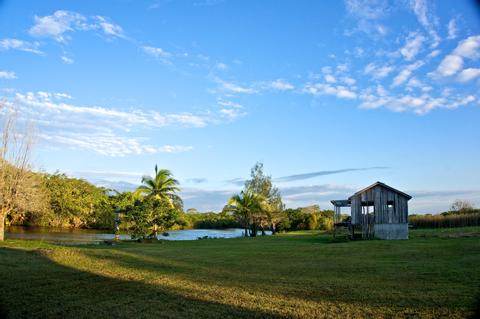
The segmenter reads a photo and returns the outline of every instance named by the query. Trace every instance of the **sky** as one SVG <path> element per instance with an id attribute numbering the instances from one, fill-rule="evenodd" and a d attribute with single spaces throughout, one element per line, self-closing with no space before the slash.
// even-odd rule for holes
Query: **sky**
<path id="1" fill-rule="evenodd" d="M 254 164 L 260 160 L 281 191 L 287 208 L 317 204 L 323 209 L 331 209 L 330 200 L 344 198 L 378 180 L 411 194 L 410 213 L 434 213 L 447 210 L 455 199 L 465 199 L 480 207 L 480 7 L 476 1 L 372 0 L 319 1 L 230 0 L 151 1 L 22 1 L 0 0 L 0 100 L 18 108 L 22 122 L 34 122 L 38 136 L 33 161 L 36 170 L 52 173 L 56 171 L 122 190 L 139 184 L 143 174 L 152 174 L 155 164 L 171 170 L 181 184 L 185 208 L 196 208 L 201 211 L 220 210 L 231 195 L 240 191 Z"/>

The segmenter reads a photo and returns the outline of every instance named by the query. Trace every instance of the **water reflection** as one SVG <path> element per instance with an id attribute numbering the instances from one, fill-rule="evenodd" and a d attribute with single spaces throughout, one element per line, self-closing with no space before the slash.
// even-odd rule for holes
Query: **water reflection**
<path id="1" fill-rule="evenodd" d="M 10 239 L 39 240 L 43 241 L 56 242 L 88 243 L 114 239 L 114 235 L 111 231 L 105 230 L 75 229 L 54 228 L 40 227 L 27 227 L 11 226 L 6 228 L 5 238 Z M 168 236 L 159 235 L 157 238 L 167 240 L 196 240 L 200 238 L 233 238 L 243 236 L 243 229 L 194 229 L 192 230 L 178 230 L 168 231 Z M 130 235 L 126 234 L 121 234 L 120 239 L 125 240 L 130 239 Z"/>

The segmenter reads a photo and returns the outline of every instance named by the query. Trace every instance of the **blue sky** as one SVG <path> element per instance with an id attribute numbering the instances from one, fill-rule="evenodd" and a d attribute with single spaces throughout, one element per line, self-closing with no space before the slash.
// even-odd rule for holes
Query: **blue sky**
<path id="1" fill-rule="evenodd" d="M 467 199 L 480 206 L 480 128 L 480 8 L 472 1 L 295 1 L 242 1 L 224 0 L 159 1 L 9 1 L 0 1 L 0 95 L 5 102 L 17 105 L 23 121 L 35 121 L 39 137 L 34 156 L 35 169 L 52 172 L 57 170 L 105 185 L 138 184 L 141 176 L 152 172 L 155 164 L 170 169 L 181 182 L 186 208 L 220 210 L 230 195 L 238 191 L 256 161 L 262 161 L 280 188 L 288 207 L 316 204 L 330 209 L 329 200 L 343 198 L 356 190 L 379 180 L 412 194 L 411 212 L 425 213 L 446 210 L 454 199 Z"/>

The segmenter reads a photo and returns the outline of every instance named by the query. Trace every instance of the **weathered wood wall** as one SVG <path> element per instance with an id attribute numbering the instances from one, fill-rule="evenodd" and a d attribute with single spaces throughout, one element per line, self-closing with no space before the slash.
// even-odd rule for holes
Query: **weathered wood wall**
<path id="1" fill-rule="evenodd" d="M 351 212 L 352 224 L 363 224 L 365 220 L 364 215 L 366 210 L 361 207 L 368 206 L 374 206 L 375 224 L 387 224 L 408 223 L 408 198 L 403 195 L 386 188 L 379 185 L 351 197 Z M 373 213 L 370 208 L 370 213 Z"/>

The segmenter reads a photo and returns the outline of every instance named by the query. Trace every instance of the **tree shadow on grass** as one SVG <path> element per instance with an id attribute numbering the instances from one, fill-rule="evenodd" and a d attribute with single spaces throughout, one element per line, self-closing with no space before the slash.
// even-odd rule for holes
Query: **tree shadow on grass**
<path id="1" fill-rule="evenodd" d="M 236 306 L 207 301 L 186 296 L 162 286 L 153 286 L 137 281 L 116 279 L 81 271 L 58 264 L 49 259 L 47 255 L 40 250 L 34 251 L 28 251 L 6 248 L 0 248 L 0 288 L 2 292 L 0 296 L 0 318 L 63 318 L 67 317 L 86 318 L 202 318 L 276 318 L 280 316 L 269 313 L 251 310 Z"/>

